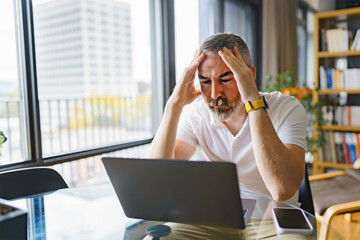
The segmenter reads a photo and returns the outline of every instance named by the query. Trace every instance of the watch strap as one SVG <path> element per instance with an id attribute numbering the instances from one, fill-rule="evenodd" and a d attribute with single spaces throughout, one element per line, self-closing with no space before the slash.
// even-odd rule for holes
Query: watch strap
<path id="1" fill-rule="evenodd" d="M 248 101 L 249 102 L 245 104 L 246 111 L 249 113 L 250 112 L 256 110 L 260 108 L 263 108 L 267 109 L 268 107 L 265 97 L 264 96 L 260 99 L 252 102 Z"/>

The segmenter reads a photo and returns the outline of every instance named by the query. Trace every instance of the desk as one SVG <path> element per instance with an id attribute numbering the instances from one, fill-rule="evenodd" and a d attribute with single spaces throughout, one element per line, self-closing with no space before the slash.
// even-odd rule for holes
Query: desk
<path id="1" fill-rule="evenodd" d="M 65 189 L 51 193 L 10 201 L 11 204 L 28 211 L 28 239 L 67 239 L 71 240 L 110 239 L 143 239 L 146 234 L 146 228 L 151 225 L 158 224 L 160 222 L 145 221 L 130 219 L 126 217 L 119 203 L 115 193 L 110 183 L 107 184 Z M 241 231 L 239 229 L 237 236 L 233 234 L 227 239 L 316 239 L 317 232 L 315 226 L 319 224 L 313 215 L 307 214 L 315 229 L 313 235 L 309 236 L 292 234 L 282 235 L 277 235 L 273 223 L 271 216 L 271 209 L 275 206 L 291 206 L 285 203 L 278 203 L 266 196 L 246 191 L 241 191 L 241 196 L 245 198 L 252 198 L 257 200 L 256 206 L 246 229 Z M 166 223 L 172 227 L 172 233 L 177 234 L 184 234 L 184 228 L 189 227 L 203 232 L 204 239 L 211 239 L 208 234 L 219 234 L 223 237 L 223 230 L 215 228 L 170 223 Z M 331 239 L 343 239 L 334 230 L 330 228 Z M 187 235 L 184 239 L 191 239 L 191 236 Z"/>

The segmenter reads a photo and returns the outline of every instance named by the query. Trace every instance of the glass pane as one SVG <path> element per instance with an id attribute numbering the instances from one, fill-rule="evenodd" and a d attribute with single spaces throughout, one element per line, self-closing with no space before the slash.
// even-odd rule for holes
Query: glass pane
<path id="1" fill-rule="evenodd" d="M 301 87 L 305 84 L 306 84 L 306 40 L 307 42 L 306 36 L 306 20 L 304 17 L 304 10 L 298 7 L 297 12 L 297 17 L 298 23 L 297 28 L 298 48 L 298 86 Z"/>
<path id="2" fill-rule="evenodd" d="M 17 1 L 3 1 L 0 10 L 0 53 L 1 51 L 0 61 L 0 131 L 3 131 L 8 140 L 0 147 L 0 165 L 18 162 L 28 160 L 29 155 L 28 151 L 28 147 L 26 132 L 25 128 L 26 124 L 24 106 L 24 100 L 22 90 L 22 78 L 23 74 L 21 66 L 22 62 L 20 44 L 21 28 L 19 24 L 21 22 L 19 19 Z"/>
<path id="3" fill-rule="evenodd" d="M 39 93 L 42 139 L 43 152 L 45 156 L 67 152 L 138 140 L 152 137 L 151 80 L 149 8 L 149 0 L 69 0 L 65 1 L 59 0 L 47 1 L 33 0 L 38 85 Z"/>
<path id="4" fill-rule="evenodd" d="M 178 82 L 184 70 L 188 65 L 192 59 L 194 55 L 195 51 L 199 46 L 199 1 L 189 0 L 175 0 L 174 3 L 175 25 L 175 41 L 176 71 L 176 78 Z"/>
<path id="5" fill-rule="evenodd" d="M 215 33 L 215 10 L 214 8 L 215 4 L 215 0 L 199 0 L 199 30 L 200 42 L 201 42 L 207 37 Z"/>
<path id="6" fill-rule="evenodd" d="M 175 29 L 175 44 L 176 66 L 176 80 L 179 80 L 184 70 L 189 64 L 194 56 L 195 50 L 199 48 L 199 44 L 207 37 L 214 33 L 214 0 L 174 0 Z M 199 84 L 196 74 L 195 86 L 199 88 Z"/>
<path id="7" fill-rule="evenodd" d="M 307 45 L 306 64 L 306 71 L 307 71 L 306 75 L 306 79 L 307 87 L 310 88 L 314 88 L 314 47 L 313 43 L 314 23 L 314 16 L 313 12 L 309 11 L 307 11 L 307 17 L 306 15 L 307 23 L 306 22 L 307 30 Z"/>
<path id="8" fill-rule="evenodd" d="M 145 158 L 149 156 L 150 148 L 150 144 L 145 144 L 147 145 L 142 145 L 117 151 L 102 155 L 98 155 L 91 157 L 73 161 L 63 163 L 54 165 L 52 167 L 59 172 L 69 186 L 70 187 L 81 186 L 93 184 L 99 184 L 110 181 L 107 175 L 103 164 L 101 158 L 104 157 L 111 157 L 134 158 Z"/>
<path id="9" fill-rule="evenodd" d="M 245 3 L 228 0 L 224 1 L 224 32 L 231 33 L 241 36 L 247 44 L 249 48 L 252 59 L 253 64 L 257 64 L 256 53 L 256 16 L 254 8 L 250 5 Z"/>

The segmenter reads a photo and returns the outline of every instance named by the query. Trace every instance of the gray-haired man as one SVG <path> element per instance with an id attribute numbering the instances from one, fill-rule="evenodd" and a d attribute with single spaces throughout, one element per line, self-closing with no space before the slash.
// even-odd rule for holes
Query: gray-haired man
<path id="1" fill-rule="evenodd" d="M 255 80 L 256 68 L 252 65 L 249 51 L 245 42 L 238 36 L 231 34 L 217 34 L 209 37 L 201 45 L 190 64 L 185 70 L 180 80 L 166 105 L 162 121 L 151 146 L 150 158 L 159 158 L 190 159 L 198 146 L 209 161 L 229 161 L 237 163 L 241 188 L 273 196 L 273 200 L 282 201 L 288 200 L 296 205 L 298 198 L 297 191 L 304 176 L 306 137 L 306 120 L 305 111 L 299 101 L 292 97 L 285 96 L 278 92 L 268 93 L 260 93 L 256 87 Z M 200 81 L 200 91 L 195 88 L 194 83 L 196 70 Z M 183 107 L 191 103 L 187 111 L 182 112 Z M 193 101 L 201 95 L 204 101 Z"/>

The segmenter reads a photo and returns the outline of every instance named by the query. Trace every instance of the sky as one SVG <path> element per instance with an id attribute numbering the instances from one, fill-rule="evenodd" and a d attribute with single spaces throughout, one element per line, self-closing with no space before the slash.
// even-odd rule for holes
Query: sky
<path id="1" fill-rule="evenodd" d="M 0 62 L 0 81 L 11 81 L 17 83 L 18 79 L 17 66 L 17 57 L 16 44 L 15 29 L 14 10 L 13 1 L 9 0 L 4 0 L 6 1 L 2 1 L 2 5 L 0 9 L 0 55 L 1 53 Z"/>

